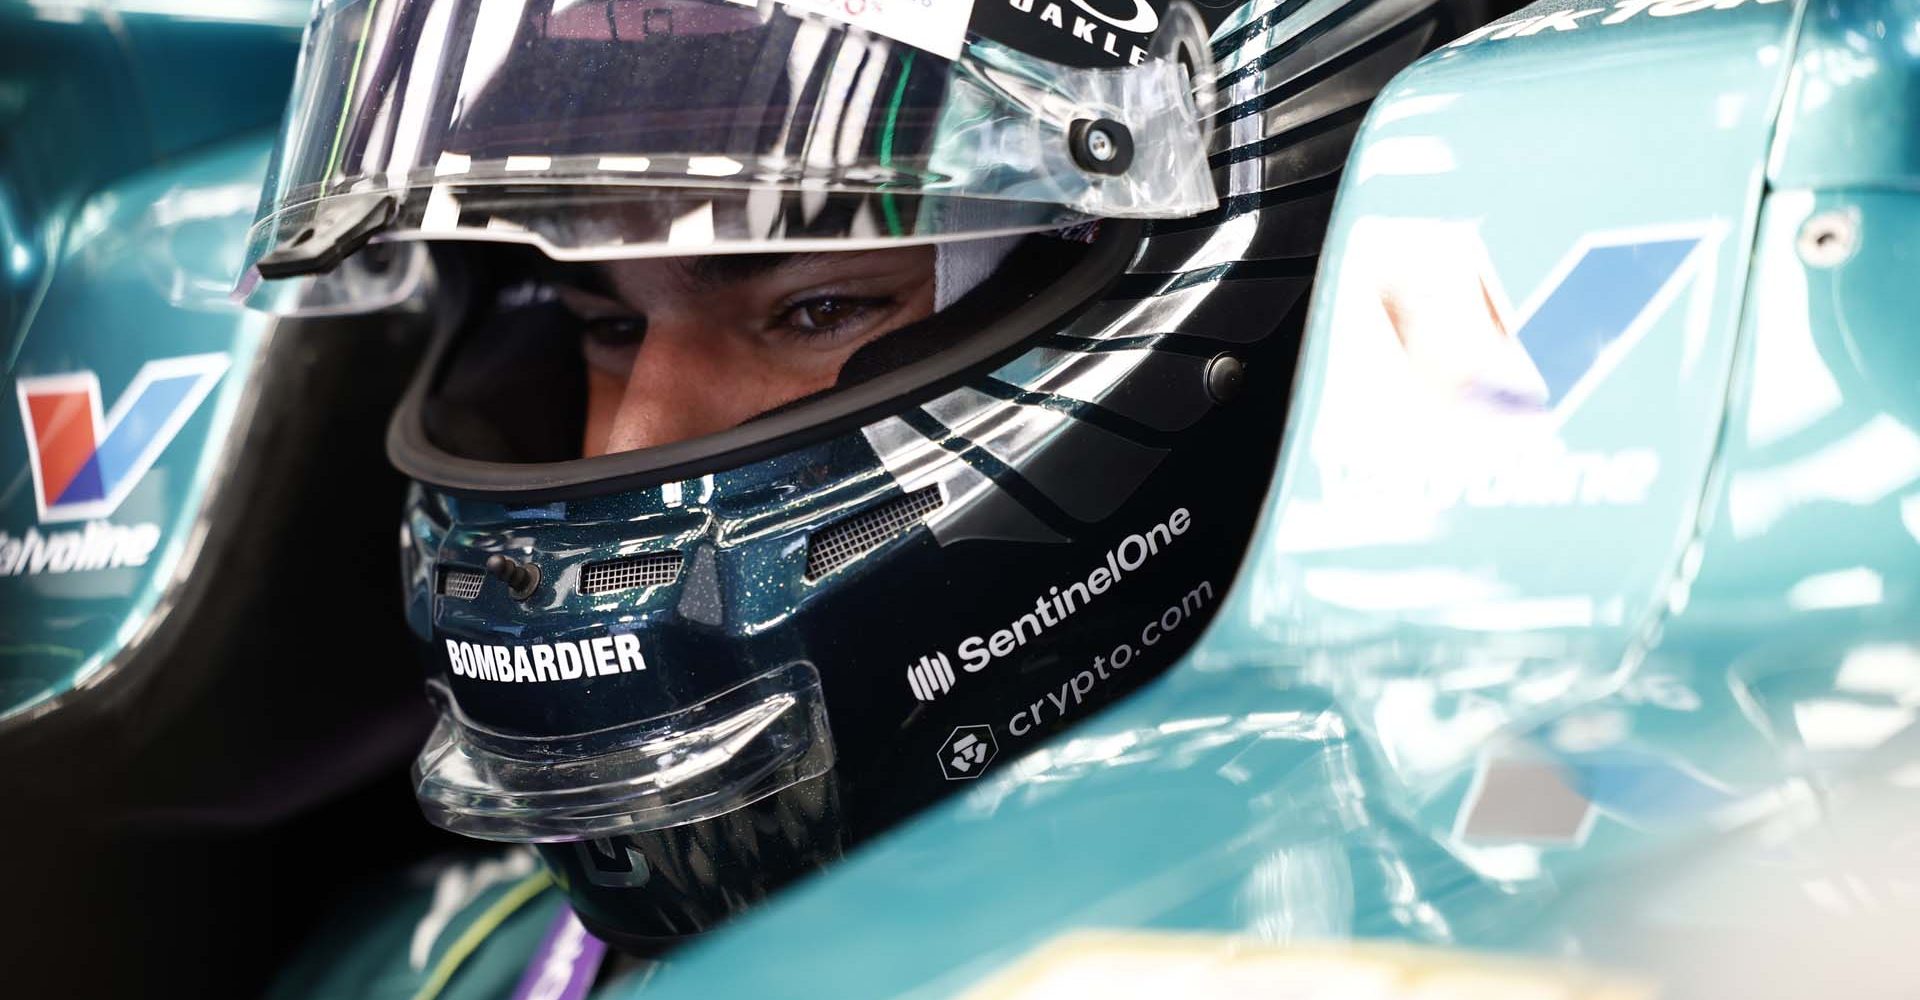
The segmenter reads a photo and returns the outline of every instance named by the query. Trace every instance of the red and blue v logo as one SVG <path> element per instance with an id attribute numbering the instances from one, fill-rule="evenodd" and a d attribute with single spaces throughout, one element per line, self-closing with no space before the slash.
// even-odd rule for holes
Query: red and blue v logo
<path id="1" fill-rule="evenodd" d="M 16 383 L 22 421 L 25 428 L 39 517 L 42 523 L 104 518 L 117 509 L 214 387 L 230 363 L 225 354 L 207 354 L 148 361 L 103 418 L 100 382 L 92 371 L 20 378 Z"/>

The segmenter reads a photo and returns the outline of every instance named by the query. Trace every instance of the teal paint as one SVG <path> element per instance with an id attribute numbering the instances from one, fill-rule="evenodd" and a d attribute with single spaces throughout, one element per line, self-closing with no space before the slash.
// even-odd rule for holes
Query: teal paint
<path id="1" fill-rule="evenodd" d="M 265 337 L 266 319 L 231 306 L 227 294 L 266 164 L 269 136 L 259 132 L 103 188 L 77 208 L 33 329 L 9 373 L 8 400 L 0 424 L 0 467 L 8 470 L 0 498 L 0 563 L 13 563 L 0 588 L 10 610 L 0 642 L 0 724 L 14 724 L 44 710 L 70 691 L 100 681 L 163 618 L 167 594 L 191 567 L 195 526 L 218 480 L 230 440 L 248 405 L 248 375 Z M 209 354 L 226 356 L 226 371 L 118 507 L 103 517 L 71 522 L 40 522 L 16 383 L 20 379 L 91 372 L 98 378 L 102 408 L 109 412 L 148 361 Z M 90 522 L 156 534 L 151 553 L 137 565 L 53 572 L 60 560 L 44 558 L 55 535 L 86 531 Z M 29 534 L 39 538 L 39 571 L 33 567 Z"/>
<path id="2" fill-rule="evenodd" d="M 1914 244 L 1908 196 L 1768 196 L 1763 181 L 1790 67 L 1796 7 L 1755 3 L 1667 16 L 1579 17 L 1576 29 L 1500 38 L 1500 31 L 1575 5 L 1539 4 L 1477 40 L 1435 54 L 1401 76 L 1376 105 L 1343 187 L 1323 264 L 1281 474 L 1250 560 L 1210 634 L 1169 676 L 1061 741 L 1011 762 L 972 791 L 687 953 L 636 995 L 792 995 L 795 986 L 861 995 L 953 996 L 1053 936 L 1084 927 L 1224 932 L 1267 942 L 1363 938 L 1618 961 L 1646 960 L 1599 919 L 1643 910 L 1590 904 L 1576 890 L 1619 881 L 1743 809 L 1761 811 L 1804 781 L 1832 781 L 1861 758 L 1843 730 L 1804 727 L 1835 699 L 1897 720 L 1895 698 L 1842 683 L 1880 663 L 1920 664 L 1920 630 L 1910 623 L 1916 569 L 1908 352 L 1897 285 Z M 1384 518 L 1339 524 L 1315 446 L 1365 441 L 1367 410 L 1394 403 L 1335 365 L 1379 359 L 1346 351 L 1381 259 L 1355 253 L 1382 219 L 1464 222 L 1517 308 L 1588 234 L 1677 226 L 1711 243 L 1669 303 L 1576 408 L 1555 414 L 1550 439 L 1574 454 L 1640 450 L 1656 459 L 1649 479 L 1619 502 L 1513 504 L 1415 502 L 1398 490 L 1375 499 Z M 1549 837 L 1474 843 L 1464 809 L 1482 759 L 1541 762 L 1595 812 Z M 1803 218 L 1827 208 L 1859 214 L 1861 249 L 1838 269 L 1808 269 L 1795 246 Z"/>
<path id="3" fill-rule="evenodd" d="M 675 958 L 645 985 L 609 985 L 602 996 L 954 996 L 1063 932 L 1116 927 L 1231 934 L 1263 943 L 1373 939 L 1584 960 L 1669 977 L 1683 995 L 1732 995 L 1760 964 L 1738 954 L 1693 981 L 1654 945 L 1763 924 L 1821 870 L 1799 851 L 1841 830 L 1848 783 L 1911 757 L 1897 737 L 1919 692 L 1920 442 L 1910 295 L 1920 216 L 1890 124 L 1914 119 L 1903 81 L 1916 58 L 1868 29 L 1856 46 L 1846 27 L 1913 20 L 1901 2 L 1807 16 L 1795 4 L 1631 0 L 1614 6 L 1541 3 L 1417 64 L 1382 95 L 1358 143 L 1328 239 L 1282 467 L 1248 564 L 1203 642 L 1163 679 L 1038 751 L 998 760 L 976 787 Z M 1478 299 L 1508 331 L 1523 332 L 1596 233 L 1627 243 L 1697 238 L 1691 264 L 1630 317 L 1646 324 L 1593 352 L 1596 381 L 1546 379 L 1541 401 L 1514 355 L 1471 340 L 1401 365 L 1397 383 L 1368 385 L 1400 348 L 1383 292 L 1414 294 L 1392 267 L 1412 239 L 1457 252 L 1433 273 L 1494 280 L 1442 305 L 1466 316 Z M 1638 454 L 1648 461 L 1577 463 L 1571 491 L 1537 490 L 1528 504 L 1487 484 L 1439 488 L 1431 475 L 1334 481 L 1327 464 L 1355 455 L 1483 461 L 1488 451 L 1434 434 L 1418 417 L 1470 430 L 1532 434 L 1525 456 Z M 1549 775 L 1563 809 L 1523 835 L 1486 814 L 1500 773 Z M 1812 55 L 1845 43 L 1877 60 L 1857 99 L 1806 97 Z M 1326 502 L 1362 495 L 1354 481 L 1421 486 L 1377 491 L 1371 519 Z M 1753 906 L 1729 887 L 1784 881 L 1775 905 Z M 1760 846 L 1728 836 L 1763 817 L 1783 836 Z M 1395 456 L 1389 432 L 1404 432 L 1423 446 Z M 1813 137 L 1838 135 L 1856 145 L 1802 149 Z M 1471 390 L 1437 405 L 1431 397 L 1449 384 Z"/>

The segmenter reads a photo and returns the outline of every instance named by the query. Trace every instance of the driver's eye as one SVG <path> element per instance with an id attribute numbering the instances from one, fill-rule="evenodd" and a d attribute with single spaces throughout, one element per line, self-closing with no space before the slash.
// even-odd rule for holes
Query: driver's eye
<path id="1" fill-rule="evenodd" d="M 645 317 L 621 316 L 596 317 L 585 322 L 581 334 L 590 342 L 601 347 L 616 348 L 630 347 L 639 343 L 646 331 Z"/>
<path id="2" fill-rule="evenodd" d="M 800 330 L 818 330 L 838 326 L 865 308 L 864 304 L 854 301 L 834 299 L 819 299 L 796 306 L 789 314 L 790 323 Z"/>

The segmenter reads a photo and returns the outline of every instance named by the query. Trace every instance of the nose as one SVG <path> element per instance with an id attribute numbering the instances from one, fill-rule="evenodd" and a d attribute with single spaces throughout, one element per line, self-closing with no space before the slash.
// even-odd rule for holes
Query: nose
<path id="1" fill-rule="evenodd" d="M 714 330 L 709 323 L 649 319 L 647 330 L 629 372 L 608 435 L 606 451 L 617 452 L 657 446 L 728 430 L 780 405 L 831 385 L 831 374 L 821 386 L 801 374 L 788 372 L 739 338 Z"/>

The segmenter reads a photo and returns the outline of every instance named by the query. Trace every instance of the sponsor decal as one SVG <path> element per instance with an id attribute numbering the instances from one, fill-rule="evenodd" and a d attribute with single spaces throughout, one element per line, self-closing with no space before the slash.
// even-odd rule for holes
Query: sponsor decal
<path id="1" fill-rule="evenodd" d="M 1053 62 L 1080 67 L 1138 65 L 1145 61 L 1152 36 L 1160 27 L 1160 12 L 1166 5 L 1164 0 L 982 0 L 973 15 L 971 29 L 977 35 Z"/>
<path id="2" fill-rule="evenodd" d="M 41 524 L 109 517 L 117 509 L 220 379 L 230 362 L 224 354 L 207 354 L 146 362 L 104 419 L 101 412 L 101 392 L 97 375 L 91 371 L 19 378 L 16 386 Z"/>
<path id="3" fill-rule="evenodd" d="M 997 754 L 998 748 L 990 725 L 969 725 L 955 728 L 938 752 L 939 763 L 946 781 L 969 780 L 979 777 Z"/>
<path id="4" fill-rule="evenodd" d="M 840 21 L 950 60 L 959 58 L 975 0 L 777 0 L 785 6 Z M 733 3 L 750 8 L 757 6 L 757 0 L 729 0 Z M 662 22 L 671 23 L 669 10 Z"/>
<path id="5" fill-rule="evenodd" d="M 1328 502 L 1406 498 L 1427 509 L 1641 504 L 1659 474 L 1659 455 L 1651 446 L 1589 452 L 1567 448 L 1561 429 L 1699 276 L 1710 276 L 1720 230 L 1712 225 L 1662 226 L 1589 234 L 1576 241 L 1522 305 L 1515 307 L 1472 225 L 1423 220 L 1372 219 L 1356 229 L 1335 324 L 1341 332 L 1329 372 L 1330 389 L 1314 451 Z"/>
<path id="6" fill-rule="evenodd" d="M 109 412 L 103 414 L 100 381 L 92 370 L 17 379 L 16 394 L 26 441 L 38 520 L 43 525 L 85 520 L 83 527 L 47 530 L 30 527 L 17 534 L 0 529 L 0 576 L 56 574 L 145 566 L 160 541 L 161 529 L 156 523 L 117 524 L 105 520 L 118 509 L 210 393 L 230 364 L 225 354 L 207 354 L 155 360 L 144 364 Z"/>
<path id="7" fill-rule="evenodd" d="M 1129 535 L 1106 553 L 1105 560 L 1082 579 L 1051 588 L 1032 602 L 1032 611 L 1024 612 L 996 631 L 972 635 L 959 642 L 955 651 L 960 673 L 956 674 L 953 662 L 942 649 L 922 656 L 906 670 L 909 687 L 917 700 L 931 702 L 952 690 L 961 675 L 976 673 L 1016 651 L 1084 608 L 1142 566 L 1190 528 L 1190 512 L 1183 506 L 1143 533 Z"/>
<path id="8" fill-rule="evenodd" d="M 146 565 L 162 534 L 157 524 L 115 525 L 105 521 L 94 521 L 79 529 L 42 533 L 30 526 L 17 538 L 0 529 L 0 576 L 59 574 Z"/>
<path id="9" fill-rule="evenodd" d="M 1498 21 L 1470 32 L 1449 43 L 1449 47 L 1458 47 L 1484 41 L 1500 41 L 1527 37 L 1545 32 L 1568 32 L 1595 25 L 1610 26 L 1638 19 L 1671 17 L 1711 10 L 1725 11 L 1750 4 L 1759 5 L 1781 3 L 1786 0 L 1620 0 L 1611 7 L 1600 5 L 1583 8 L 1572 8 L 1536 15 Z"/>
<path id="10" fill-rule="evenodd" d="M 506 645 L 467 642 L 449 638 L 445 640 L 451 672 L 456 676 L 505 683 L 540 683 L 577 680 L 645 670 L 646 664 L 639 639 L 630 633 L 616 633 L 591 639 L 545 643 Z"/>
<path id="11" fill-rule="evenodd" d="M 1009 719 L 1007 729 L 1013 736 L 1024 736 L 1045 724 L 1050 718 L 1054 721 L 1062 720 L 1077 710 L 1094 691 L 1114 676 L 1111 672 L 1125 669 L 1141 651 L 1154 646 L 1190 620 L 1196 620 L 1214 600 L 1214 592 L 1209 580 L 1202 580 L 1182 597 L 1179 602 L 1168 606 L 1157 616 L 1143 625 L 1138 634 L 1140 643 L 1123 642 L 1107 653 L 1096 656 L 1091 666 L 1064 680 L 1056 691 L 1048 691 Z"/>
<path id="12" fill-rule="evenodd" d="M 1158 29 L 1165 0 L 869 0 L 777 0 L 785 7 L 837 20 L 949 60 L 959 59 L 969 32 L 1043 59 L 1077 67 L 1137 65 L 1145 60 L 1150 39 Z M 756 7 L 756 0 L 729 0 L 744 7 Z"/>

